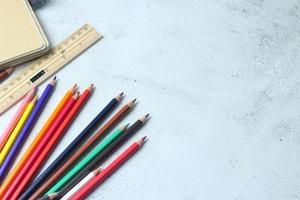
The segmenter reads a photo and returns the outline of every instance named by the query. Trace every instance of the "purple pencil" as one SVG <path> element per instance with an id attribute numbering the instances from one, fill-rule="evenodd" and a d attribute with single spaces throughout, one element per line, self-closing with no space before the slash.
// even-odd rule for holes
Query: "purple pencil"
<path id="1" fill-rule="evenodd" d="M 42 95 L 37 102 L 36 107 L 35 105 L 34 109 L 26 122 L 15 143 L 14 144 L 5 160 L 0 169 L 0 182 L 4 179 L 6 172 L 13 161 L 17 153 L 17 152 L 21 145 L 23 141 L 26 137 L 27 135 L 30 131 L 36 119 L 46 103 L 51 94 L 52 94 L 54 86 L 56 81 L 56 77 L 54 77 L 54 78 L 47 86 L 44 91 Z"/>

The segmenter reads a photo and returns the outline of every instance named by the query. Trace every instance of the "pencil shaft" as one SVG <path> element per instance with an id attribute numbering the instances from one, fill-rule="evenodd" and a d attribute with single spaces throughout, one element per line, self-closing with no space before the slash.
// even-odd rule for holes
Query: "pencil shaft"
<path id="1" fill-rule="evenodd" d="M 11 199 L 11 195 L 13 195 L 14 194 L 16 189 L 18 188 L 24 177 L 28 172 L 29 171 L 36 160 L 40 155 L 40 154 L 43 150 L 45 146 L 48 142 L 50 138 L 53 134 L 55 130 L 59 127 L 65 117 L 69 112 L 73 106 L 76 101 L 74 98 L 71 98 L 65 107 L 61 112 L 53 124 L 44 136 L 41 141 L 33 152 L 32 154 L 27 161 L 24 166 L 11 185 L 8 189 L 3 198 L 4 199 Z"/>
<path id="2" fill-rule="evenodd" d="M 140 145 L 136 142 L 135 142 L 120 155 L 110 164 L 98 175 L 96 176 L 89 182 L 82 187 L 70 198 L 68 199 L 74 200 L 78 200 L 83 199 L 91 192 L 100 184 L 105 181 L 105 179 L 109 176 L 115 171 L 126 161 L 134 154 L 140 149 Z"/>
<path id="3" fill-rule="evenodd" d="M 28 199 L 31 194 L 49 177 L 71 154 L 77 148 L 83 143 L 103 121 L 111 112 L 118 104 L 118 102 L 115 98 L 110 101 L 98 115 L 88 124 L 85 128 L 72 142 L 61 154 L 57 157 L 43 173 L 39 176 L 37 178 L 22 195 L 19 199 L 21 200 L 24 199 Z"/>
<path id="4" fill-rule="evenodd" d="M 36 194 L 38 194 L 42 195 L 51 185 L 55 183 L 55 181 L 59 179 L 72 165 L 75 162 L 94 144 L 108 132 L 112 127 L 116 125 L 118 121 L 122 119 L 131 109 L 130 105 L 126 105 L 123 107 L 102 127 L 82 146 L 69 157 L 62 166 L 59 167 L 48 179 L 43 185 L 41 185 L 39 189 L 31 196 L 39 196 Z"/>
<path id="5" fill-rule="evenodd" d="M 0 169 L 0 179 L 4 178 L 5 174 L 6 171 L 16 155 L 17 152 L 25 138 L 32 128 L 35 122 L 35 121 L 42 110 L 47 101 L 51 94 L 53 90 L 53 85 L 49 84 L 48 84 L 39 100 L 38 99 L 37 103 L 30 116 L 23 128 L 20 134 L 17 139 L 8 155 Z"/>
<path id="6" fill-rule="evenodd" d="M 42 128 L 37 135 L 24 154 L 18 162 L 16 166 L 13 170 L 8 176 L 0 188 L 0 199 L 3 198 L 3 197 L 5 193 L 11 185 L 25 165 L 34 151 L 40 143 L 45 134 L 46 134 L 57 118 L 68 102 L 72 96 L 74 91 L 72 88 L 71 90 L 67 91 L 63 98 L 60 101 L 45 123 Z"/>
<path id="7" fill-rule="evenodd" d="M 90 172 L 87 176 L 82 179 L 78 184 L 73 187 L 75 188 L 73 188 L 65 195 L 60 199 L 63 200 L 68 200 L 68 198 L 69 198 L 74 194 L 75 194 L 77 190 L 78 190 L 91 180 L 91 179 L 95 177 L 95 174 L 92 172 Z"/>
<path id="8" fill-rule="evenodd" d="M 20 119 L 25 110 L 27 106 L 33 98 L 35 93 L 35 89 L 33 89 L 26 95 L 21 105 L 7 127 L 4 132 L 1 136 L 0 141 L 0 151 L 1 151 L 9 137 L 11 133 L 14 129 L 16 125 Z"/>
<path id="9" fill-rule="evenodd" d="M 25 124 L 33 109 L 35 105 L 35 102 L 31 101 L 26 108 L 26 109 L 23 114 L 11 135 L 10 136 L 2 150 L 0 156 L 0 164 L 1 166 L 4 161 L 4 160 L 9 152 L 17 137 L 21 131 Z"/>
<path id="10" fill-rule="evenodd" d="M 12 199 L 18 199 L 21 193 L 38 172 L 47 158 L 51 153 L 55 147 L 57 143 L 66 131 L 67 129 L 71 124 L 87 100 L 90 95 L 90 90 L 86 89 L 84 92 L 80 97 L 70 112 L 63 121 L 56 132 L 54 134 L 49 141 L 43 151 L 39 156 L 38 158 L 32 167 L 26 175 L 17 189 L 14 193 L 12 197 Z"/>
<path id="11" fill-rule="evenodd" d="M 104 140 L 97 146 L 87 155 L 76 165 L 63 177 L 45 194 L 50 194 L 56 192 L 62 187 L 79 172 L 83 168 L 100 153 L 110 144 L 120 136 L 124 131 L 120 129 L 118 129 L 112 133 L 109 137 Z"/>
<path id="12" fill-rule="evenodd" d="M 59 191 L 59 198 L 67 193 L 69 193 L 68 191 L 72 189 L 79 182 L 85 177 L 92 171 L 106 160 L 111 155 L 119 149 L 122 144 L 123 144 L 139 130 L 144 124 L 141 120 L 137 120 L 134 124 L 127 129 L 126 129 L 125 133 L 120 136 L 112 143 L 100 154 L 95 158 L 78 173 L 77 173 L 75 177 L 74 177 L 60 190 Z"/>

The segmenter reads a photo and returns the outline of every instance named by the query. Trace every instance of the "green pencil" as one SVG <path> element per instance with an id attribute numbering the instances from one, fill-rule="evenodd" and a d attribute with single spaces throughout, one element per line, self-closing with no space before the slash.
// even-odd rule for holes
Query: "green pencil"
<path id="1" fill-rule="evenodd" d="M 50 194 L 58 191 L 79 172 L 100 153 L 108 146 L 113 142 L 120 136 L 122 135 L 128 126 L 128 123 L 127 125 L 120 128 L 116 130 L 103 141 L 97 146 L 87 155 L 62 178 L 45 194 L 48 195 Z"/>

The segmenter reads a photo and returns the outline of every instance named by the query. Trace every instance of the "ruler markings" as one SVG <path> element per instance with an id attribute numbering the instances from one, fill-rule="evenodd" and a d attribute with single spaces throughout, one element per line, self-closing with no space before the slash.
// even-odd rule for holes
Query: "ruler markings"
<path id="1" fill-rule="evenodd" d="M 35 70 L 30 70 L 26 71 L 22 73 L 22 77 L 21 75 L 18 80 L 12 80 L 10 85 L 6 87 L 4 87 L 4 91 L 8 93 L 5 94 L 0 93 L 1 98 L 0 101 L 7 95 L 14 92 L 19 89 L 22 85 L 20 83 L 18 87 L 16 87 L 14 86 L 23 81 L 31 79 L 32 77 L 33 76 L 40 71 L 41 66 L 46 67 L 56 61 L 56 59 L 60 59 L 60 57 L 63 57 L 65 53 L 66 52 L 73 48 L 73 46 L 74 46 L 82 40 L 84 40 L 86 35 L 87 35 L 93 30 L 88 30 L 90 31 L 84 34 L 83 34 L 81 38 L 77 38 L 80 40 L 69 44 L 68 47 L 59 46 L 63 48 L 61 51 L 55 51 L 57 52 L 54 57 L 48 57 L 48 59 L 44 60 L 44 58 L 42 58 L 43 61 L 36 64 L 34 64 L 35 68 Z"/>
<path id="2" fill-rule="evenodd" d="M 21 75 L 11 80 L 9 84 L 3 85 L 0 89 L 0 102 L 3 97 L 4 99 L 4 93 L 11 92 L 9 93 L 15 92 L 10 89 L 19 83 L 30 77 L 30 76 L 38 71 L 41 65 L 43 65 L 48 62 L 50 61 L 48 60 L 54 59 L 57 57 L 61 56 L 61 50 L 67 50 L 74 44 L 72 43 L 67 43 L 70 45 L 65 45 L 63 41 L 62 43 L 59 44 L 57 48 L 56 48 L 49 54 L 53 56 L 51 56 L 47 55 L 41 58 L 34 62 L 30 65 L 31 67 L 29 71 L 26 67 L 26 69 L 22 72 L 21 71 Z M 66 39 L 65 41 L 69 41 L 77 35 L 78 35 L 78 31 L 82 37 L 76 38 L 78 40 L 82 39 L 83 36 L 94 30 L 93 28 L 88 25 L 85 25 Z M 81 33 L 85 30 L 84 34 Z"/>
<path id="3" fill-rule="evenodd" d="M 4 112 L 14 104 L 28 92 L 29 92 L 34 85 L 38 85 L 53 75 L 65 65 L 75 58 L 83 52 L 103 36 L 94 29 L 94 28 L 87 24 L 74 33 L 57 46 L 56 48 L 45 57 L 45 56 L 41 58 L 34 62 L 28 67 L 18 76 L 2 87 L 0 89 L 0 93 L 1 97 L 0 102 L 0 115 Z"/>

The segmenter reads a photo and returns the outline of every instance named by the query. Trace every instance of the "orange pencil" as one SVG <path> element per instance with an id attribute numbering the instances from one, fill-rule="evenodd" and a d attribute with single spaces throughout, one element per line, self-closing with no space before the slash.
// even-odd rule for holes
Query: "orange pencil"
<path id="1" fill-rule="evenodd" d="M 64 96 L 57 106 L 44 125 L 29 147 L 26 151 L 25 153 L 17 164 L 13 171 L 9 174 L 7 178 L 0 188 L 0 199 L 2 199 L 4 195 L 13 182 L 20 172 L 34 151 L 44 136 L 50 128 L 62 110 L 73 95 L 76 89 L 77 85 L 75 84 Z"/>
<path id="2" fill-rule="evenodd" d="M 93 85 L 92 85 L 87 89 L 85 90 L 76 103 L 65 119 L 57 130 L 53 135 L 50 140 L 47 144 L 44 149 L 25 176 L 21 181 L 21 182 L 16 189 L 12 194 L 12 197 L 7 199 L 18 199 L 18 198 L 27 185 L 34 177 L 37 173 L 47 158 L 51 153 L 55 147 L 60 138 L 62 137 L 66 130 L 71 124 L 72 123 L 82 107 L 86 102 L 88 98 L 93 87 Z"/>
<path id="3" fill-rule="evenodd" d="M 8 199 L 10 200 L 15 191 L 22 181 L 30 169 L 34 164 L 50 140 L 52 136 L 60 126 L 77 101 L 77 100 L 79 96 L 79 92 L 78 92 L 71 98 L 69 100 L 66 105 L 60 113 L 50 128 L 47 132 L 43 137 L 41 141 L 31 155 L 25 164 L 8 189 L 5 193 L 1 200 Z"/>

